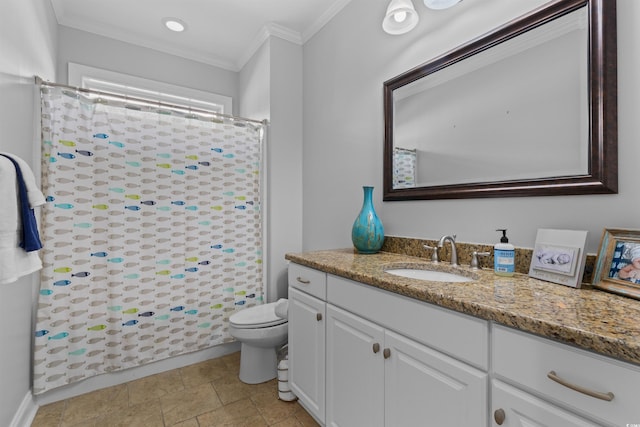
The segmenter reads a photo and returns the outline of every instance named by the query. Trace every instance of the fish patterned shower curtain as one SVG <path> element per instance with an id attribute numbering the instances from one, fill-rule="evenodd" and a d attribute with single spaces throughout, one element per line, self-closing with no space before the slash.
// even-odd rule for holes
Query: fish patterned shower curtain
<path id="1" fill-rule="evenodd" d="M 106 101 L 63 88 L 42 86 L 42 149 L 43 191 L 47 198 L 42 220 L 43 260 L 34 343 L 34 394 L 40 393 L 96 375 L 137 366 L 234 340 L 228 333 L 228 318 L 236 311 L 263 302 L 261 183 L 262 148 L 265 126 L 237 119 L 205 117 L 111 100 Z"/>
<path id="2" fill-rule="evenodd" d="M 393 189 L 402 188 L 411 188 L 416 186 L 417 156 L 417 151 L 414 149 L 407 149 L 395 147 L 393 153 Z"/>

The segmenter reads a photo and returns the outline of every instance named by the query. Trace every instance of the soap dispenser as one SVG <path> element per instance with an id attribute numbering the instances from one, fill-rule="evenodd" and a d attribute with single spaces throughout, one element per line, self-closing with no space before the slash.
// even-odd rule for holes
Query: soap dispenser
<path id="1" fill-rule="evenodd" d="M 495 231 L 502 231 L 502 236 L 499 241 L 501 242 L 494 245 L 494 270 L 497 275 L 504 276 L 513 276 L 515 269 L 515 249 L 513 245 L 509 243 L 506 233 L 507 229 L 498 229 Z"/>

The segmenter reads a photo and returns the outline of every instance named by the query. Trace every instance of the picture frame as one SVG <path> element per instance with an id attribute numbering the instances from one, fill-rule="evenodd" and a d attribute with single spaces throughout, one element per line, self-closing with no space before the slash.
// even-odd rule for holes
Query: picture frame
<path id="1" fill-rule="evenodd" d="M 635 299 L 640 299 L 640 230 L 605 228 L 600 243 L 594 274 L 593 287 Z"/>
<path id="2" fill-rule="evenodd" d="M 539 229 L 537 233 L 529 271 L 529 276 L 554 283 L 576 288 L 580 288 L 583 276 L 586 257 L 585 248 L 588 231 L 568 230 Z"/>

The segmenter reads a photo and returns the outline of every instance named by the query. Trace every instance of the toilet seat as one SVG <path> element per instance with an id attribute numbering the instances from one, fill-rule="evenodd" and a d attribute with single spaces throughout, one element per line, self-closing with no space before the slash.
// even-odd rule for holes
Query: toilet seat
<path id="1" fill-rule="evenodd" d="M 241 329 L 251 329 L 271 327 L 273 326 L 280 325 L 287 322 L 287 319 L 279 317 L 275 314 L 275 308 L 276 302 L 252 307 L 233 314 L 229 319 L 230 324 L 236 328 Z"/>

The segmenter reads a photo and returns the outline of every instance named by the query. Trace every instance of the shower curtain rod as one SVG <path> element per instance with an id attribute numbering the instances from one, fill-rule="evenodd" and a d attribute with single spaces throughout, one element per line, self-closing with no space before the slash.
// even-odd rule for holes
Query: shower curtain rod
<path id="1" fill-rule="evenodd" d="M 115 98 L 125 101 L 129 101 L 147 104 L 150 106 L 156 106 L 169 109 L 185 111 L 192 113 L 213 115 L 234 120 L 240 120 L 268 126 L 268 119 L 261 120 L 263 121 L 220 113 L 214 111 L 189 107 L 141 98 L 90 89 L 74 86 L 58 83 L 49 82 L 44 80 L 39 76 L 35 76 L 35 84 L 41 86 L 60 87 L 75 91 L 89 94 L 99 96 Z"/>

